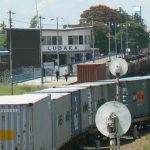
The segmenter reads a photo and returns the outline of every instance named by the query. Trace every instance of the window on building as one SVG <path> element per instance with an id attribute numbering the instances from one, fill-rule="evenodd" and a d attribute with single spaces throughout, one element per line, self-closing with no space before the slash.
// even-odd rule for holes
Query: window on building
<path id="1" fill-rule="evenodd" d="M 83 44 L 83 36 L 80 35 L 79 38 L 79 43 L 80 45 Z"/>
<path id="2" fill-rule="evenodd" d="M 91 43 L 91 36 L 89 35 L 88 38 L 88 42 L 90 46 Z"/>
<path id="3" fill-rule="evenodd" d="M 47 45 L 52 45 L 52 43 L 51 36 L 47 36 Z"/>
<path id="4" fill-rule="evenodd" d="M 7 63 L 9 61 L 9 57 L 6 55 L 1 55 L 0 58 L 0 63 Z"/>
<path id="5" fill-rule="evenodd" d="M 68 36 L 68 45 L 73 45 L 73 36 Z"/>
<path id="6" fill-rule="evenodd" d="M 73 44 L 78 44 L 79 43 L 78 40 L 78 36 L 74 36 L 73 39 Z"/>
<path id="7" fill-rule="evenodd" d="M 42 39 L 41 43 L 42 41 L 42 45 L 46 45 L 47 44 L 47 40 L 46 36 L 42 36 L 41 41 Z"/>
<path id="8" fill-rule="evenodd" d="M 52 45 L 57 45 L 57 36 L 52 36 Z"/>
<path id="9" fill-rule="evenodd" d="M 8 62 L 8 56 L 6 55 L 2 55 L 4 56 L 0 56 L 1 58 L 1 62 L 5 62 L 4 63 Z"/>
<path id="10" fill-rule="evenodd" d="M 58 45 L 62 45 L 62 36 L 59 36 L 58 39 Z"/>
<path id="11" fill-rule="evenodd" d="M 83 44 L 83 36 L 68 36 L 68 45 L 74 45 Z"/>
<path id="12" fill-rule="evenodd" d="M 85 39 L 84 43 L 87 44 L 88 44 L 88 37 L 89 36 L 85 35 Z"/>

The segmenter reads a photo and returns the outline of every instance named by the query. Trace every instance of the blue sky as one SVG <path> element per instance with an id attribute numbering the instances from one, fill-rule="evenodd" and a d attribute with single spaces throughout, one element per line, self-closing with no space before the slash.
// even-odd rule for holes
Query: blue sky
<path id="1" fill-rule="evenodd" d="M 121 7 L 125 10 L 130 14 L 132 14 L 133 7 L 137 6 L 141 6 L 142 8 L 142 17 L 145 21 L 145 22 L 148 26 L 149 29 L 150 27 L 150 13 L 149 9 L 150 5 L 150 1 L 148 0 L 0 0 L 0 21 L 4 20 L 7 25 L 8 25 L 8 13 L 6 13 L 10 10 L 14 11 L 16 14 L 12 16 L 13 18 L 13 27 L 29 27 L 29 24 L 31 19 L 36 13 L 36 4 L 37 2 L 38 14 L 46 18 L 41 22 L 43 23 L 45 28 L 55 28 L 56 26 L 56 21 L 50 21 L 51 18 L 54 18 L 59 17 L 59 23 L 60 29 L 63 24 L 74 24 L 78 23 L 80 18 L 80 14 L 85 10 L 90 8 L 90 6 L 98 5 L 100 4 L 109 6 L 109 7 L 117 9 L 117 8 Z M 63 20 L 60 18 L 63 17 Z"/>

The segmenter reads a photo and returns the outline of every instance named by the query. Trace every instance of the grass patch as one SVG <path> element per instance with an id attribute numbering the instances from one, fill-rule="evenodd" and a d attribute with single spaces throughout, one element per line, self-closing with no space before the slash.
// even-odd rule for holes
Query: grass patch
<path id="1" fill-rule="evenodd" d="M 21 94 L 30 93 L 34 91 L 40 90 L 46 88 L 46 86 L 22 86 L 14 85 L 13 88 L 13 94 L 16 95 Z M 0 95 L 11 95 L 11 86 L 10 85 L 7 85 L 0 87 Z"/>
<path id="2" fill-rule="evenodd" d="M 149 134 L 145 136 L 145 141 L 143 145 L 143 150 L 150 150 L 150 134 Z"/>

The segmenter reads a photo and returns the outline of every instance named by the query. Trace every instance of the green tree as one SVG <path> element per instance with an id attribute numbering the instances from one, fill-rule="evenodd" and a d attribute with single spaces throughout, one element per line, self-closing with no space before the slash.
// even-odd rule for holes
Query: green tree
<path id="1" fill-rule="evenodd" d="M 7 40 L 6 37 L 6 33 L 4 29 L 6 26 L 4 22 L 0 25 L 0 46 L 1 48 L 6 47 L 7 43 L 6 45 L 7 41 L 6 43 Z"/>
<path id="2" fill-rule="evenodd" d="M 34 15 L 36 16 L 33 16 L 33 18 L 31 18 L 30 24 L 30 28 L 37 28 L 38 26 L 39 20 L 38 15 Z"/>
<path id="3" fill-rule="evenodd" d="M 137 22 L 131 22 L 130 26 L 129 27 L 129 45 L 131 40 L 132 42 L 133 40 L 133 44 L 131 43 L 132 45 L 130 46 L 133 46 L 133 51 L 139 52 L 142 51 L 143 48 L 147 48 L 149 43 L 149 34 L 145 29 L 143 25 Z"/>
<path id="4" fill-rule="evenodd" d="M 81 26 L 86 25 L 92 25 L 94 26 L 95 42 L 95 47 L 99 48 L 101 53 L 107 54 L 108 52 L 108 45 L 107 28 L 105 27 L 105 23 L 110 22 L 114 22 L 119 19 L 118 12 L 117 14 L 116 10 L 115 10 L 103 5 L 99 5 L 95 6 L 91 6 L 90 9 L 84 11 L 80 16 L 81 16 L 80 23 Z"/>
<path id="5" fill-rule="evenodd" d="M 143 48 L 147 47 L 148 45 L 149 38 L 148 37 L 148 33 L 145 29 L 144 21 L 141 17 L 135 16 L 134 17 L 125 12 L 122 8 L 117 9 L 113 9 L 103 5 L 99 5 L 95 6 L 91 6 L 88 10 L 86 10 L 82 12 L 81 17 L 79 25 L 82 26 L 89 25 L 93 25 L 94 27 L 95 41 L 95 47 L 99 48 L 101 53 L 102 52 L 106 54 L 108 53 L 108 48 L 109 42 L 108 38 L 109 38 L 108 34 L 109 32 L 108 23 L 117 25 L 116 26 L 117 49 L 118 53 L 121 49 L 121 35 L 122 37 L 123 50 L 125 51 L 126 47 L 126 42 L 127 44 L 126 38 L 128 35 L 128 43 L 129 47 L 127 48 L 131 48 L 132 52 L 137 52 Z M 110 24 L 110 31 L 111 37 L 110 35 L 111 43 L 111 51 L 115 51 L 115 25 L 111 26 Z M 118 27 L 118 25 L 121 26 L 125 25 L 126 26 L 128 31 L 126 33 L 126 27 L 121 27 L 123 28 Z"/>

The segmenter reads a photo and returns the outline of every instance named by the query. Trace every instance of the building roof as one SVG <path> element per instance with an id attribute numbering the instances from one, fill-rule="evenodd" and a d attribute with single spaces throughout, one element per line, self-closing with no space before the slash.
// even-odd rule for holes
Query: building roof
<path id="1" fill-rule="evenodd" d="M 90 26 L 83 26 L 85 27 L 80 27 L 68 28 L 62 29 L 58 29 L 60 31 L 66 31 L 79 30 L 87 29 L 91 29 L 94 27 Z M 41 29 L 39 28 L 11 28 L 12 31 L 13 30 L 28 30 L 31 31 L 29 30 L 34 31 L 38 31 Z M 58 30 L 56 29 L 54 29 L 42 28 L 42 31 L 56 31 Z M 5 28 L 5 30 L 9 30 L 10 28 Z"/>
<path id="2" fill-rule="evenodd" d="M 6 48 L 0 48 L 0 55 L 8 55 L 9 53 L 8 49 Z"/>

